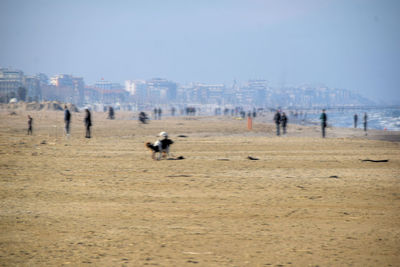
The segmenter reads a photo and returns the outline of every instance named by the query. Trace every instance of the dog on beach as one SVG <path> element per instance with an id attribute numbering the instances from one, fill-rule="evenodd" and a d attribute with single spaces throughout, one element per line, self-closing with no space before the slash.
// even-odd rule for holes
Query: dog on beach
<path id="1" fill-rule="evenodd" d="M 158 135 L 162 138 L 158 140 L 153 144 L 149 142 L 148 141 L 145 145 L 151 152 L 152 150 L 152 159 L 155 160 L 160 160 L 162 157 L 165 158 L 169 157 L 169 153 L 170 147 L 174 142 L 170 139 L 168 139 L 168 135 L 166 132 L 162 132 Z"/>

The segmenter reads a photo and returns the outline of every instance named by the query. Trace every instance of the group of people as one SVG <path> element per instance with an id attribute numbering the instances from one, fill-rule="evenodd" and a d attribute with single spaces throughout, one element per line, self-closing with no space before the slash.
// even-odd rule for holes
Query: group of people
<path id="1" fill-rule="evenodd" d="M 282 112 L 279 110 L 277 110 L 275 114 L 273 119 L 275 123 L 276 127 L 276 132 L 277 136 L 280 136 L 280 127 L 282 127 L 282 130 L 283 134 L 286 134 L 287 125 L 288 121 L 288 119 L 285 113 L 286 112 Z"/>
<path id="2" fill-rule="evenodd" d="M 273 118 L 274 121 L 276 126 L 276 134 L 278 137 L 281 133 L 280 128 L 281 126 L 283 134 L 286 134 L 287 125 L 288 121 L 288 117 L 286 116 L 285 112 L 281 112 L 280 110 L 277 110 Z M 320 116 L 321 124 L 321 128 L 322 138 L 326 138 L 326 129 L 328 125 L 327 123 L 328 119 L 325 109 L 323 109 L 321 114 Z M 367 125 L 368 117 L 367 113 L 364 113 L 363 120 L 364 131 L 366 135 L 367 133 Z M 354 128 L 357 128 L 358 116 L 356 113 L 354 116 Z"/>
<path id="3" fill-rule="evenodd" d="M 157 120 L 161 120 L 162 113 L 162 109 L 160 108 L 154 108 L 153 113 L 154 115 L 154 119 Z"/>
<path id="4" fill-rule="evenodd" d="M 91 138 L 91 127 L 92 125 L 91 114 L 88 108 L 87 109 L 86 107 L 85 112 L 84 122 L 86 130 L 85 137 L 87 138 Z M 71 136 L 70 135 L 71 114 L 71 113 L 66 105 L 64 107 L 64 114 L 65 132 L 67 137 Z M 28 116 L 28 127 L 27 134 L 32 136 L 33 132 L 33 119 L 29 114 Z"/>
<path id="5" fill-rule="evenodd" d="M 368 117 L 367 113 L 364 113 L 363 118 L 363 123 L 364 131 L 366 134 L 367 130 Z M 356 114 L 355 113 L 353 118 L 354 120 L 354 128 L 357 128 L 358 124 L 358 115 Z"/>
<path id="6" fill-rule="evenodd" d="M 326 134 L 325 130 L 327 126 L 327 122 L 328 118 L 326 114 L 325 109 L 323 109 L 321 114 L 320 117 L 321 123 L 322 137 L 325 138 L 325 134 Z M 364 113 L 363 119 L 363 123 L 365 135 L 367 135 L 367 131 L 368 117 L 367 113 Z M 354 128 L 357 128 L 358 119 L 358 115 L 356 114 L 355 113 L 353 118 L 354 120 Z"/>
<path id="7" fill-rule="evenodd" d="M 85 112 L 84 123 L 86 131 L 85 132 L 85 138 L 91 138 L 91 128 L 92 124 L 91 113 L 88 108 L 85 108 Z M 68 138 L 70 134 L 70 132 L 71 114 L 67 106 L 65 104 L 64 109 L 64 113 L 65 131 Z"/>

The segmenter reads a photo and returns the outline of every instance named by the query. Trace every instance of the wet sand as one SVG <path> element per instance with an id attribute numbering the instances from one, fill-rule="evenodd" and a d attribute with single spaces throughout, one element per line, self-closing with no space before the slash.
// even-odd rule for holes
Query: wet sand
<path id="1" fill-rule="evenodd" d="M 67 140 L 63 134 L 63 112 L 30 112 L 34 119 L 34 136 L 26 136 L 27 123 L 26 112 L 17 112 L 16 116 L 3 111 L 0 118 L 0 266 L 286 266 L 398 266 L 400 259 L 400 146 L 398 132 L 370 131 L 366 137 L 362 130 L 329 128 L 326 139 L 320 138 L 320 128 L 289 125 L 288 134 L 282 137 L 274 136 L 275 126 L 255 120 L 252 132 L 247 130 L 245 121 L 231 118 L 176 117 L 141 125 L 128 113 L 116 113 L 116 121 L 107 120 L 104 113 L 93 113 L 93 139 L 84 139 L 83 113 L 72 113 L 72 136 Z M 155 141 L 159 131 L 167 131 L 175 142 L 172 148 L 172 157 L 184 156 L 185 160 L 169 160 L 153 161 L 144 145 L 148 141 Z M 381 160 L 388 158 L 389 162 L 365 162 L 364 159 Z M 249 161 L 248 156 L 259 159 Z"/>

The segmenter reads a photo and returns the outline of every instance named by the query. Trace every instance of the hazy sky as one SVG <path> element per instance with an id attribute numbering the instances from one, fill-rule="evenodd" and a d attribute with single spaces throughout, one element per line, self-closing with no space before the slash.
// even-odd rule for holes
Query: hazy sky
<path id="1" fill-rule="evenodd" d="M 250 79 L 266 79 L 274 85 L 324 84 L 329 87 L 346 88 L 374 99 L 380 99 L 400 104 L 400 1 L 378 0 L 220 0 L 183 0 L 179 1 L 157 0 L 126 1 L 70 0 L 0 0 L 0 66 L 21 69 L 28 74 L 42 72 L 51 75 L 63 73 L 84 77 L 88 85 L 102 78 L 121 83 L 129 79 L 146 79 L 154 77 L 162 77 L 183 83 L 193 81 L 230 84 L 235 79 L 242 83 Z"/>

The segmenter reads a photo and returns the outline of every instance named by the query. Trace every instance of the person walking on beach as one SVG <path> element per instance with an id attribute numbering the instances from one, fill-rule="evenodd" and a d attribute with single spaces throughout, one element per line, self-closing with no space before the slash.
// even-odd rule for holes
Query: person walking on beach
<path id="1" fill-rule="evenodd" d="M 282 125 L 283 134 L 286 134 L 286 130 L 288 119 L 285 113 L 286 112 L 283 112 L 281 117 L 281 121 Z"/>
<path id="2" fill-rule="evenodd" d="M 84 121 L 86 129 L 86 133 L 85 137 L 87 138 L 91 138 L 91 136 L 90 127 L 92 126 L 91 115 L 91 114 L 88 108 L 86 108 L 85 111 L 86 114 L 85 115 Z"/>
<path id="3" fill-rule="evenodd" d="M 273 118 L 276 125 L 276 133 L 278 137 L 280 134 L 280 127 L 281 117 L 280 112 L 281 111 L 277 110 L 274 116 L 274 118 Z"/>
<path id="4" fill-rule="evenodd" d="M 69 136 L 70 132 L 70 128 L 71 114 L 66 104 L 64 107 L 64 115 L 65 129 L 66 135 Z"/>
<path id="5" fill-rule="evenodd" d="M 325 112 L 325 108 L 324 110 L 323 108 L 322 113 L 320 116 L 321 124 L 322 133 L 322 137 L 325 138 L 325 130 L 327 126 L 327 116 Z"/>
<path id="6" fill-rule="evenodd" d="M 108 119 L 113 120 L 114 120 L 115 116 L 115 114 L 114 110 L 112 106 L 109 106 L 108 113 Z"/>
<path id="7" fill-rule="evenodd" d="M 33 133 L 33 127 L 32 129 L 33 125 L 33 119 L 29 114 L 28 117 L 28 128 L 27 133 L 28 135 L 32 135 Z"/>
<path id="8" fill-rule="evenodd" d="M 154 108 L 153 112 L 154 120 L 157 120 L 158 110 L 157 108 Z"/>
<path id="9" fill-rule="evenodd" d="M 363 123 L 365 135 L 367 135 L 367 126 L 368 116 L 366 112 L 365 111 L 363 118 Z"/>
<path id="10" fill-rule="evenodd" d="M 354 114 L 354 128 L 357 128 L 358 119 L 358 115 L 356 114 Z"/>
<path id="11" fill-rule="evenodd" d="M 161 120 L 162 110 L 161 108 L 158 108 L 158 120 Z"/>

